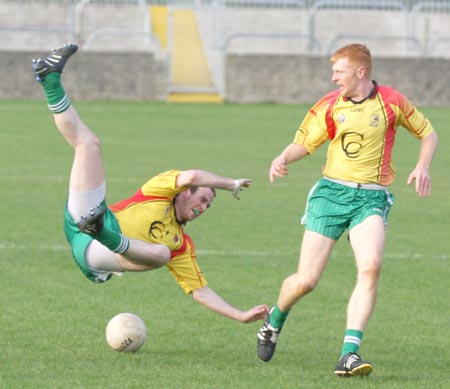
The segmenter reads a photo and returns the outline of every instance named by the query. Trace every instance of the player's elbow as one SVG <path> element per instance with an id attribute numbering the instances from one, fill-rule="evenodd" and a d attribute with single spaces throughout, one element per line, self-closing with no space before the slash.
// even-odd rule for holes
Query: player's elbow
<path id="1" fill-rule="evenodd" d="M 188 187 L 195 186 L 197 181 L 198 181 L 199 171 L 197 170 L 185 170 L 187 171 L 182 171 L 179 175 L 177 179 L 177 187 L 183 187 L 181 186 Z"/>
<path id="2" fill-rule="evenodd" d="M 197 303 L 204 304 L 207 299 L 209 288 L 205 286 L 201 288 L 193 290 L 191 293 L 193 300 L 197 302 Z"/>

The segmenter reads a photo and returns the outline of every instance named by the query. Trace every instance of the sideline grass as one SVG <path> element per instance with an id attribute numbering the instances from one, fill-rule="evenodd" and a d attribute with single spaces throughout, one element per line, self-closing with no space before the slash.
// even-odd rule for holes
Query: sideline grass
<path id="1" fill-rule="evenodd" d="M 421 200 L 404 184 L 417 159 L 419 143 L 400 128 L 394 153 L 398 174 L 392 189 L 398 201 L 392 211 L 378 303 L 360 352 L 377 367 L 368 379 L 337 379 L 332 373 L 341 346 L 347 300 L 354 283 L 354 263 L 346 240 L 339 242 L 317 290 L 294 308 L 283 331 L 275 358 L 265 365 L 255 355 L 256 334 L 260 323 L 243 325 L 213 314 L 186 297 L 166 269 L 140 274 L 129 274 L 100 286 L 89 283 L 75 267 L 63 235 L 61 211 L 65 201 L 72 152 L 54 128 L 51 117 L 43 102 L 1 101 L 0 110 L 2 121 L 0 162 L 2 221 L 0 244 L 1 325 L 0 384 L 2 388 L 336 388 L 448 388 L 450 376 L 449 301 L 450 256 L 448 226 L 450 203 L 448 108 L 424 109 L 440 134 L 440 149 L 432 169 L 433 197 Z M 204 168 L 224 175 L 253 177 L 254 183 L 238 203 L 228 193 L 220 192 L 210 211 L 186 229 L 196 243 L 201 267 L 211 286 L 232 303 L 243 308 L 275 301 L 282 279 L 295 270 L 301 228 L 298 224 L 309 187 L 319 178 L 325 149 L 290 168 L 290 175 L 272 187 L 266 178 L 271 159 L 291 140 L 307 106 L 264 105 L 172 105 L 156 103 L 75 103 L 86 123 L 97 132 L 103 143 L 110 204 L 131 194 L 151 175 L 170 168 Z M 109 349 L 104 338 L 104 328 L 111 317 L 124 310 L 137 313 L 148 323 L 149 340 L 136 355 L 120 354 Z"/>

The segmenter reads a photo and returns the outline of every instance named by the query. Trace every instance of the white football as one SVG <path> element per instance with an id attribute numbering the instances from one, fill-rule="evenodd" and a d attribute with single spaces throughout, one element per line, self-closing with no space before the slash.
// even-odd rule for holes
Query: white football
<path id="1" fill-rule="evenodd" d="M 144 321 L 138 316 L 132 313 L 122 313 L 113 317 L 109 322 L 106 328 L 106 339 L 111 348 L 117 351 L 124 352 L 135 352 L 142 347 L 146 340 L 146 327 Z"/>

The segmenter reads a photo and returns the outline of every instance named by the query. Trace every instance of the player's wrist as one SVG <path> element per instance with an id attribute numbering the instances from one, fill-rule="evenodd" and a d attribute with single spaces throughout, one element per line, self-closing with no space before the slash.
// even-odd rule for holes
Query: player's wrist
<path id="1" fill-rule="evenodd" d="M 233 197 L 234 197 L 239 200 L 240 198 L 240 183 L 238 179 L 234 179 L 233 182 L 233 186 L 232 193 Z"/>

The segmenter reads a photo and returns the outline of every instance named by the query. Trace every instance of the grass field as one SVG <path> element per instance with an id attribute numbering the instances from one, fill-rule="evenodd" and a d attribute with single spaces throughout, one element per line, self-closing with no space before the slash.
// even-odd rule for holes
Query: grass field
<path id="1" fill-rule="evenodd" d="M 398 177 L 391 189 L 398 200 L 391 213 L 388 240 L 377 306 L 360 350 L 363 357 L 375 364 L 375 372 L 366 379 L 338 379 L 332 373 L 341 348 L 347 300 L 354 284 L 355 272 L 350 249 L 344 238 L 338 243 L 318 288 L 294 308 L 283 331 L 274 359 L 265 365 L 256 358 L 255 346 L 260 322 L 245 325 L 220 317 L 192 301 L 179 287 L 166 269 L 116 278 L 102 286 L 91 283 L 77 270 L 62 232 L 62 210 L 66 197 L 72 152 L 57 132 L 44 102 L 1 101 L 1 149 L 0 160 L 2 224 L 0 242 L 0 323 L 1 327 L 0 388 L 418 388 L 450 388 L 450 234 L 450 136 L 448 130 L 450 111 L 447 107 L 423 109 L 440 134 L 440 148 L 432 168 L 433 196 L 422 200 L 404 183 L 418 156 L 419 143 L 400 128 L 394 155 Z M 172 168 L 200 168 L 235 177 L 251 177 L 255 181 L 238 202 L 227 192 L 220 192 L 210 211 L 186 228 L 196 243 L 200 265 L 211 287 L 232 303 L 244 309 L 260 303 L 274 304 L 283 278 L 295 270 L 302 229 L 299 222 L 309 187 L 319 178 L 325 154 L 325 149 L 290 167 L 290 175 L 272 186 L 268 181 L 269 162 L 291 140 L 307 106 L 264 105 L 169 105 L 160 103 L 76 102 L 80 114 L 102 139 L 108 186 L 108 203 L 128 197 L 153 174 Z M 137 313 L 147 322 L 149 340 L 137 354 L 116 353 L 107 346 L 103 332 L 111 316 L 126 311 Z"/>

